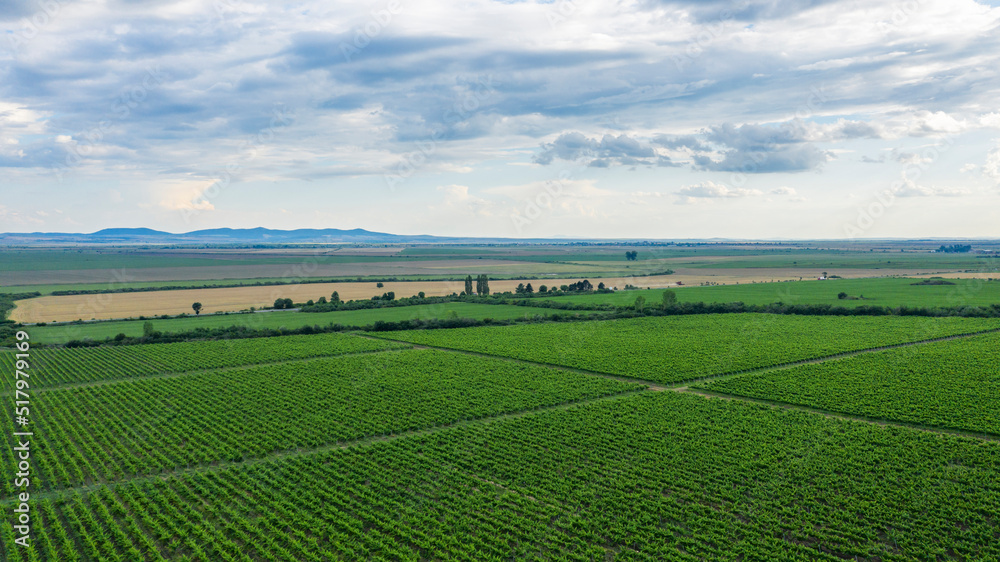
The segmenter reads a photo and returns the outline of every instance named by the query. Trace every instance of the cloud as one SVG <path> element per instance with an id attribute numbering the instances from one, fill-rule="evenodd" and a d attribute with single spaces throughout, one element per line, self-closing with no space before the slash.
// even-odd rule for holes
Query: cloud
<path id="1" fill-rule="evenodd" d="M 444 194 L 444 204 L 455 211 L 466 212 L 472 215 L 488 216 L 492 214 L 492 210 L 495 206 L 494 202 L 475 196 L 471 195 L 469 187 L 464 185 L 453 184 L 451 185 L 438 186 L 436 189 Z"/>
<path id="2" fill-rule="evenodd" d="M 798 194 L 794 188 L 783 186 L 779 187 L 773 189 L 769 191 L 770 194 L 775 195 L 785 195 L 792 196 Z"/>
<path id="3" fill-rule="evenodd" d="M 590 160 L 589 166 L 606 168 L 614 164 L 635 165 L 664 165 L 663 162 L 670 162 L 669 158 L 659 157 L 653 148 L 626 134 L 617 135 L 605 134 L 600 140 L 588 137 L 577 131 L 560 134 L 553 142 L 542 145 L 543 151 L 534 157 L 534 162 L 544 165 L 550 164 L 556 159 L 572 161 L 583 159 Z"/>
<path id="4" fill-rule="evenodd" d="M 982 170 L 983 174 L 995 182 L 1000 187 L 1000 145 L 988 151 Z"/>
<path id="5" fill-rule="evenodd" d="M 980 116 L 980 124 L 985 127 L 996 128 L 1000 128 L 1000 112 L 995 112 L 987 114 Z"/>
<path id="6" fill-rule="evenodd" d="M 869 123 L 841 119 L 833 123 L 821 124 L 794 119 L 775 125 L 725 123 L 709 127 L 698 134 L 676 135 L 657 132 L 647 144 L 627 134 L 603 136 L 600 141 L 578 132 L 563 133 L 552 142 L 541 145 L 544 150 L 533 158 L 536 163 L 547 165 L 558 159 L 572 161 L 588 158 L 590 167 L 606 168 L 615 165 L 655 164 L 659 166 L 676 167 L 682 165 L 667 154 L 658 152 L 654 146 L 673 151 L 687 151 L 695 168 L 704 171 L 733 171 L 752 173 L 794 172 L 817 169 L 824 163 L 834 158 L 833 150 L 821 150 L 813 144 L 863 138 L 881 138 L 882 130 Z"/>
<path id="7" fill-rule="evenodd" d="M 794 119 L 774 125 L 725 123 L 710 127 L 698 135 L 658 135 L 653 142 L 665 148 L 690 150 L 695 169 L 706 171 L 730 171 L 746 173 L 798 172 L 817 169 L 834 157 L 834 151 L 818 149 L 815 144 L 866 138 L 880 138 L 883 134 L 880 128 L 870 123 L 840 119 L 833 123 L 823 124 Z"/>
<path id="8" fill-rule="evenodd" d="M 215 182 L 209 181 L 189 180 L 185 181 L 176 181 L 161 183 L 156 189 L 162 194 L 158 205 L 165 209 L 173 211 L 214 211 L 215 207 L 206 195 L 208 191 Z"/>
<path id="9" fill-rule="evenodd" d="M 593 201 L 613 200 L 621 195 L 618 191 L 598 188 L 594 179 L 584 179 L 557 178 L 556 179 L 519 184 L 497 186 L 484 189 L 483 192 L 502 196 L 516 202 L 543 200 L 571 199 Z"/>
<path id="10" fill-rule="evenodd" d="M 917 137 L 928 136 L 938 136 L 948 134 L 958 134 L 969 128 L 970 123 L 963 119 L 959 119 L 943 111 L 932 112 L 928 111 L 919 111 L 890 122 L 889 128 L 895 130 L 896 135 Z"/>
<path id="11" fill-rule="evenodd" d="M 706 135 L 707 141 L 738 149 L 751 149 L 769 146 L 808 143 L 831 142 L 856 139 L 873 139 L 882 138 L 883 133 L 880 127 L 870 122 L 840 119 L 832 123 L 819 123 L 796 118 L 783 122 L 765 125 L 749 123 L 738 126 L 731 123 L 725 123 L 710 128 Z"/>
<path id="12" fill-rule="evenodd" d="M 933 158 L 927 157 L 923 157 L 915 153 L 907 152 L 900 152 L 896 154 L 895 159 L 898 163 L 919 165 L 929 163 L 933 161 Z"/>
<path id="13" fill-rule="evenodd" d="M 655 144 L 670 149 L 677 149 L 686 148 L 697 151 L 705 151 L 712 149 L 703 143 L 699 138 L 693 135 L 687 135 L 673 136 L 661 133 L 655 136 L 652 141 Z"/>
<path id="14" fill-rule="evenodd" d="M 858 65 L 860 64 L 869 65 L 889 61 L 898 57 L 909 54 L 901 51 L 894 51 L 894 52 L 873 56 L 862 56 L 820 61 L 804 65 L 797 67 L 797 70 L 812 71 L 819 71 Z"/>
<path id="15" fill-rule="evenodd" d="M 681 10 L 694 17 L 696 21 L 704 23 L 718 23 L 733 20 L 740 22 L 752 22 L 786 18 L 792 17 L 817 7 L 836 2 L 838 0 L 747 0 L 735 2 L 731 0 L 704 0 L 697 2 L 693 2 L 682 0 L 647 0 L 646 5 L 650 7 L 665 7 Z"/>
<path id="16" fill-rule="evenodd" d="M 540 154 L 534 157 L 534 162 L 545 165 L 551 164 L 555 158 L 566 160 L 575 160 L 588 155 L 593 155 L 596 149 L 597 142 L 578 132 L 571 132 L 562 134 L 551 143 L 543 144 L 542 147 L 545 150 Z"/>
<path id="17" fill-rule="evenodd" d="M 971 191 L 959 188 L 938 188 L 921 185 L 908 178 L 904 174 L 901 180 L 901 184 L 894 190 L 895 195 L 902 197 L 958 197 L 970 195 Z"/>
<path id="18" fill-rule="evenodd" d="M 684 187 L 676 192 L 683 202 L 690 202 L 694 199 L 717 199 L 738 198 L 758 196 L 764 194 L 760 191 L 754 189 L 730 188 L 724 185 L 715 183 L 711 181 L 707 181 L 699 184 Z"/>
<path id="19" fill-rule="evenodd" d="M 0 204 L 0 216 L 4 221 L 5 224 L 12 224 L 29 226 L 33 227 L 44 223 L 44 220 L 30 214 L 10 210 L 6 207 Z"/>
<path id="20" fill-rule="evenodd" d="M 693 159 L 697 168 L 704 171 L 725 171 L 749 173 L 798 172 L 816 169 L 833 157 L 831 153 L 822 151 L 809 145 L 790 147 L 753 150 L 731 150 L 724 153 L 720 161 L 704 155 L 697 156 Z"/>
<path id="21" fill-rule="evenodd" d="M 446 48 L 467 45 L 472 39 L 456 37 L 408 36 L 399 36 L 376 34 L 367 38 L 369 43 L 361 48 L 356 40 L 357 32 L 338 34 L 319 32 L 300 32 L 291 37 L 291 44 L 284 52 L 287 63 L 292 69 L 299 70 L 326 69 L 355 62 L 365 66 L 376 64 L 378 60 L 399 61 L 403 52 L 411 57 Z"/>

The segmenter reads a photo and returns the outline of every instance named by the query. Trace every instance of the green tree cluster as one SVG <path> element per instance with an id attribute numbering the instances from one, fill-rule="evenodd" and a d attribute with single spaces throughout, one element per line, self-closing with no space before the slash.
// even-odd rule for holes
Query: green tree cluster
<path id="1" fill-rule="evenodd" d="M 490 294 L 489 283 L 489 277 L 485 274 L 481 274 L 477 276 L 476 285 L 476 293 L 480 296 L 487 296 Z"/>

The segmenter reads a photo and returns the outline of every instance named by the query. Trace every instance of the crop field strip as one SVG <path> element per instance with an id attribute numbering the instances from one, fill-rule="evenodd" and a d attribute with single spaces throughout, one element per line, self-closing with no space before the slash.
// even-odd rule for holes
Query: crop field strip
<path id="1" fill-rule="evenodd" d="M 235 461 L 231 460 L 220 461 L 216 463 L 174 469 L 147 476 L 135 476 L 114 481 L 98 482 L 65 488 L 35 492 L 31 497 L 40 500 L 57 500 L 105 489 L 114 489 L 120 486 L 154 481 L 197 474 L 205 474 L 232 468 L 243 468 L 280 461 L 286 458 L 324 454 L 334 451 L 353 449 L 388 442 L 433 434 L 445 430 L 496 423 L 505 420 L 512 420 L 548 412 L 555 412 L 582 407 L 594 403 L 612 403 L 636 395 L 648 392 L 648 388 L 638 388 L 619 393 L 582 399 L 555 405 L 537 407 L 507 412 L 493 416 L 463 419 L 434 426 L 405 431 L 390 432 L 352 440 L 341 441 L 308 449 L 303 448 L 275 452 L 267 455 Z M 0 506 L 9 499 L 0 497 Z"/>
<path id="2" fill-rule="evenodd" d="M 997 352 L 1000 336 L 990 334 L 955 341 L 932 343 L 911 348 L 882 351 L 758 374 L 746 375 L 711 381 L 695 386 L 696 390 L 717 394 L 806 407 L 819 411 L 850 415 L 867 419 L 907 423 L 920 427 L 955 430 L 1000 437 L 1000 369 Z"/>
<path id="3" fill-rule="evenodd" d="M 283 365 L 306 362 L 316 359 L 337 357 L 343 358 L 361 355 L 384 354 L 415 349 L 420 346 L 408 346 L 329 354 L 316 357 L 295 358 L 272 361 L 262 361 L 247 365 L 236 365 L 224 367 L 175 372 L 167 371 L 148 374 L 137 375 L 123 379 L 98 379 L 76 382 L 70 382 L 47 386 L 34 390 L 35 394 L 43 394 L 51 391 L 116 384 L 121 382 L 154 379 L 179 378 L 213 374 L 227 371 L 244 369 L 252 367 L 265 367 L 276 369 Z M 0 365 L 6 365 L 7 360 L 4 356 L 0 356 Z M 13 397 L 13 391 L 0 392 Z M 644 381 L 625 381 L 629 382 L 644 383 Z"/>
<path id="4" fill-rule="evenodd" d="M 331 333 L 327 334 L 186 342 L 124 346 L 105 346 L 90 348 L 39 348 L 32 351 L 32 368 L 45 374 L 33 380 L 32 387 L 38 389 L 75 383 L 126 379 L 148 375 L 206 370 L 258 364 L 261 357 L 267 357 L 270 362 L 412 347 L 411 345 L 386 342 L 382 345 L 369 338 L 362 338 L 351 334 Z M 0 362 L 5 369 L 13 365 L 13 351 L 0 352 Z M 4 378 L 4 390 L 12 390 L 11 379 Z"/>
<path id="5" fill-rule="evenodd" d="M 279 372 L 269 366 L 233 369 L 185 377 L 124 380 L 110 384 L 46 391 L 44 401 L 39 402 L 35 441 L 39 489 L 58 489 L 246 458 L 264 456 L 278 451 L 307 450 L 334 443 L 408 431 L 460 421 L 639 390 L 646 386 L 568 373 L 545 367 L 513 364 L 496 358 L 480 358 L 432 350 L 404 350 L 386 354 L 357 355 L 282 364 Z M 7 446 L 3 448 L 5 478 L 15 465 L 8 427 Z M 4 483 L 4 495 L 10 494 L 10 484 Z"/>
<path id="6" fill-rule="evenodd" d="M 689 385 L 695 385 L 700 383 L 726 380 L 732 378 L 765 373 L 776 370 L 788 369 L 799 366 L 819 363 L 871 353 L 976 337 L 1000 332 L 1000 328 L 986 330 L 870 348 L 862 349 L 771 365 L 734 372 L 727 372 L 674 382 L 659 383 L 646 379 L 616 375 L 598 371 L 576 368 L 568 366 L 490 354 L 482 352 L 421 344 L 413 344 L 415 349 L 432 349 L 487 358 L 498 358 L 517 363 L 542 366 L 583 374 L 603 377 L 625 382 L 647 385 L 649 389 L 657 391 L 664 390 L 688 390 Z M 377 337 L 370 334 L 358 334 L 365 338 L 388 339 L 388 336 Z M 401 343 L 410 343 L 403 340 L 389 340 Z M 724 393 L 713 393 L 720 395 Z"/>
<path id="7" fill-rule="evenodd" d="M 1000 442 L 1000 435 L 943 427 L 931 426 L 881 417 L 866 416 L 861 414 L 849 414 L 833 410 L 827 410 L 822 408 L 767 399 L 713 391 L 699 386 L 692 387 L 683 386 L 667 389 L 674 392 L 702 397 L 708 399 L 717 399 L 727 401 L 733 401 L 785 410 L 789 410 L 814 414 L 833 419 L 849 421 L 869 423 L 877 425 L 978 440 Z"/>
<path id="8" fill-rule="evenodd" d="M 960 335 L 984 333 L 999 330 L 997 320 L 965 318 L 784 316 L 763 314 L 725 314 L 721 315 L 650 317 L 619 320 L 413 331 L 373 332 L 368 335 L 393 341 L 523 360 L 541 364 L 556 365 L 667 385 L 747 372 L 865 350 L 872 350 Z"/>
<path id="9" fill-rule="evenodd" d="M 891 561 L 919 559 L 993 559 L 1000 555 L 996 515 L 1000 510 L 1000 482 L 996 478 L 1000 444 L 916 432 L 670 392 L 642 394 L 479 423 L 360 446 L 157 478 L 145 478 L 85 491 L 69 491 L 42 499 L 36 560 L 131 559 L 257 560 L 264 559 L 347 560 L 370 558 L 539 559 L 689 560 L 746 558 L 751 559 L 836 560 L 855 557 Z M 9 523 L 1 524 L 0 535 L 7 546 L 13 538 Z"/>
<path id="10" fill-rule="evenodd" d="M 645 384 L 649 390 L 658 391 L 668 390 L 693 394 L 709 398 L 721 398 L 816 413 L 839 419 L 867 422 L 958 436 L 989 440 L 1000 440 L 1000 432 L 983 432 L 955 427 L 955 423 L 947 424 L 928 425 L 900 418 L 891 418 L 853 413 L 842 408 L 835 410 L 756 397 L 745 394 L 728 393 L 716 390 L 714 386 L 698 383 L 713 383 L 742 377 L 765 376 L 772 372 L 788 370 L 804 365 L 822 364 L 840 359 L 892 350 L 902 350 L 957 340 L 975 339 L 996 333 L 998 329 L 968 334 L 962 334 L 855 351 L 752 369 L 735 373 L 723 373 L 675 383 L 659 384 L 645 380 L 568 367 L 552 365 L 553 368 L 626 382 Z M 418 346 L 418 348 L 426 348 L 484 357 L 498 357 L 484 353 L 429 346 Z M 550 364 L 506 357 L 499 357 L 511 362 L 545 366 Z"/>
<path id="11" fill-rule="evenodd" d="M 166 334 L 194 330 L 200 328 L 210 329 L 227 328 L 233 326 L 255 329 L 295 329 L 307 326 L 327 326 L 339 324 L 346 327 L 354 326 L 361 327 L 374 325 L 377 321 L 392 322 L 417 319 L 423 320 L 448 318 L 453 314 L 459 318 L 506 320 L 508 319 L 541 317 L 566 313 L 560 310 L 517 306 L 453 302 L 449 303 L 314 313 L 277 311 L 256 313 L 212 314 L 182 318 L 158 319 L 153 321 L 155 330 Z M 140 337 L 143 333 L 144 320 L 106 321 L 29 327 L 33 341 L 48 344 L 63 344 L 71 340 L 93 339 L 99 341 L 122 333 L 132 337 Z M 580 312 L 581 316 L 597 312 Z"/>
<path id="12" fill-rule="evenodd" d="M 1000 281 L 988 281 L 981 279 L 941 279 L 942 285 L 917 285 L 924 280 L 913 278 L 864 278 L 860 279 L 813 280 L 772 283 L 747 283 L 710 286 L 687 286 L 673 289 L 679 303 L 731 303 L 740 302 L 750 305 L 765 305 L 779 302 L 792 305 L 818 304 L 852 308 L 863 306 L 898 307 L 920 307 L 989 306 L 1000 301 Z M 641 289 L 603 293 L 553 296 L 536 295 L 532 298 L 522 299 L 525 305 L 538 308 L 548 302 L 571 304 L 596 307 L 601 305 L 632 306 L 639 295 L 654 305 L 662 300 L 663 289 Z M 846 293 L 846 298 L 838 298 L 841 292 Z"/>

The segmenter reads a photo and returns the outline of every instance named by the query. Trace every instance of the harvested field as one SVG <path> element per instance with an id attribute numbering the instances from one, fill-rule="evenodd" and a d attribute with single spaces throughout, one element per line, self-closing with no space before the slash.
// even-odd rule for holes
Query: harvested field
<path id="1" fill-rule="evenodd" d="M 343 300 L 367 299 L 391 291 L 399 298 L 413 296 L 422 291 L 428 296 L 441 296 L 465 290 L 462 282 L 433 281 L 428 282 L 386 282 L 382 288 L 377 288 L 375 282 L 304 284 L 273 286 L 183 290 L 85 295 L 49 296 L 19 301 L 10 316 L 12 320 L 29 323 L 99 319 L 133 318 L 141 316 L 173 315 L 192 312 L 191 303 L 200 302 L 204 305 L 202 313 L 207 314 L 271 306 L 276 298 L 290 298 L 299 303 L 324 296 L 328 297 L 336 290 Z M 551 286 L 576 282 L 581 278 L 563 278 L 548 280 L 490 280 L 490 287 L 493 292 L 512 291 L 520 283 L 532 283 L 535 287 L 544 284 Z M 672 276 L 640 277 L 642 286 L 665 287 L 674 283 Z M 637 278 L 619 278 L 601 279 L 610 286 L 622 286 L 626 283 L 635 283 Z"/>

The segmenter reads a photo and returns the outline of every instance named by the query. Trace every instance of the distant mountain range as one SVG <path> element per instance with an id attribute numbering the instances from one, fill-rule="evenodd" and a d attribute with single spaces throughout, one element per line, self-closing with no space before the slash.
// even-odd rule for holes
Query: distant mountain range
<path id="1" fill-rule="evenodd" d="M 393 243 L 532 242 L 554 241 L 539 239 L 517 239 L 454 237 L 443 237 L 428 235 L 401 235 L 369 231 L 362 229 L 343 230 L 339 229 L 312 229 L 278 230 L 263 228 L 241 229 L 224 228 L 201 230 L 177 234 L 145 228 L 110 228 L 91 233 L 0 233 L 0 245 L 85 244 L 258 244 L 349 243 L 376 244 Z"/>
<path id="2" fill-rule="evenodd" d="M 423 243 L 476 244 L 505 243 L 550 243 L 563 244 L 575 242 L 661 244 L 668 240 L 638 239 L 607 239 L 563 237 L 555 238 L 530 238 L 450 237 L 427 235 L 402 235 L 370 231 L 362 229 L 311 229 L 277 230 L 258 227 L 249 229 L 220 228 L 200 230 L 184 233 L 172 233 L 145 228 L 110 228 L 91 233 L 0 233 L 0 245 L 30 246 L 47 245 L 144 245 L 192 245 L 211 244 L 215 245 L 234 244 L 303 244 L 316 243 L 339 244 L 419 244 Z M 707 239 L 672 239 L 674 243 L 785 242 L 805 242 L 801 240 L 767 240 L 711 238 Z M 959 241 L 996 244 L 999 240 L 970 238 L 956 239 L 930 237 L 921 239 L 887 238 L 881 240 L 920 242 Z M 838 243 L 850 242 L 842 240 Z"/>

